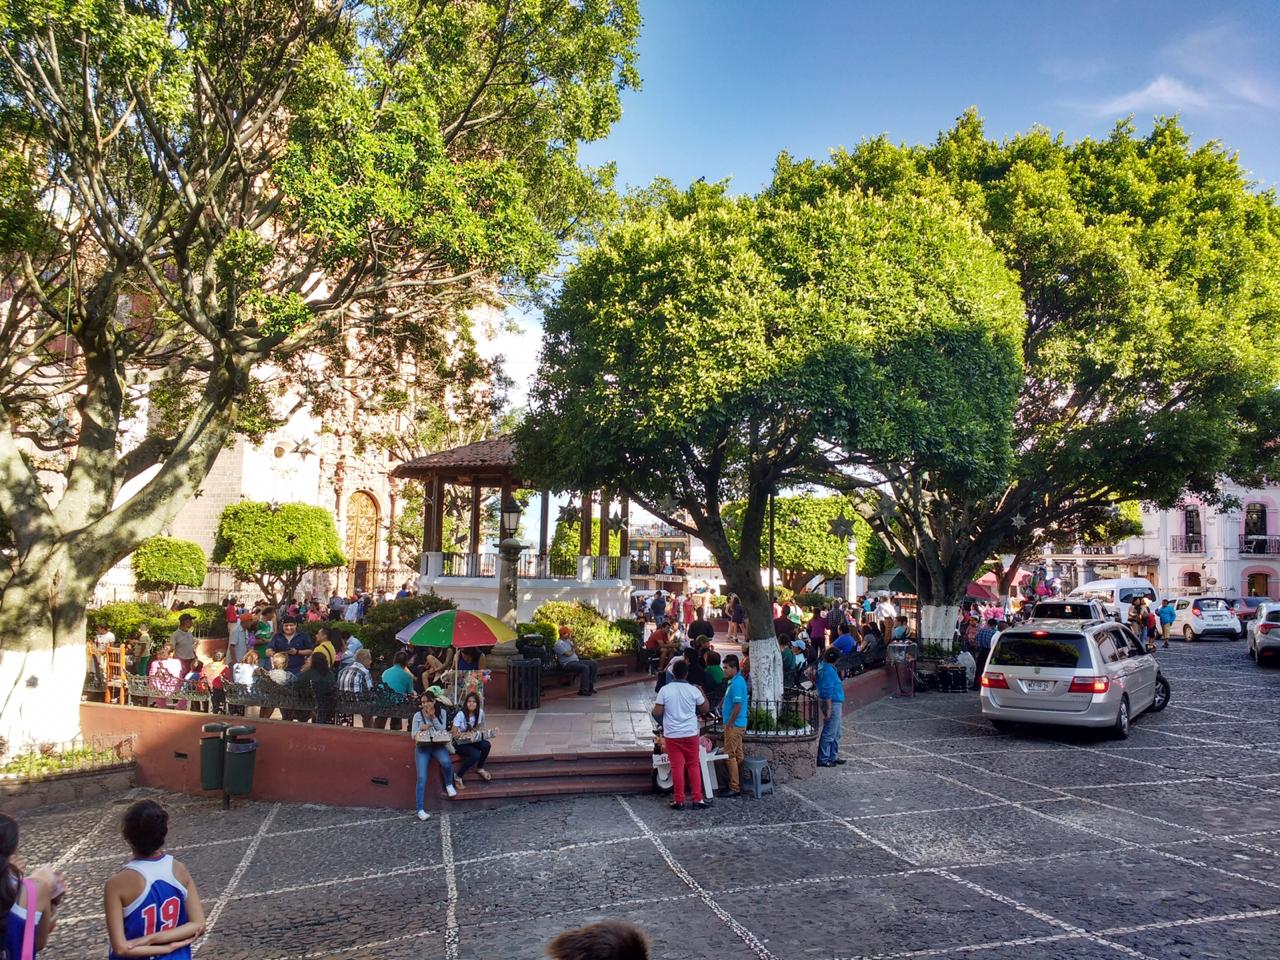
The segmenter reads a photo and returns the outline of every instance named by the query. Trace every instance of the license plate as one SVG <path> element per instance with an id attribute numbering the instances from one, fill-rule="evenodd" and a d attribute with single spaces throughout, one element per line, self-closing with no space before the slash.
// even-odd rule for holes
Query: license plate
<path id="1" fill-rule="evenodd" d="M 1028 691 L 1035 692 L 1044 692 L 1049 691 L 1052 687 L 1052 681 L 1026 681 Z"/>

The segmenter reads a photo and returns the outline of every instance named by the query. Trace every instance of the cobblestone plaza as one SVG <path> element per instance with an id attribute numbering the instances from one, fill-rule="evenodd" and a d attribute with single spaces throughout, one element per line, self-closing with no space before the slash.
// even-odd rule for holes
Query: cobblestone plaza
<path id="1" fill-rule="evenodd" d="M 649 932 L 655 958 L 816 958 L 957 956 L 985 960 L 1133 958 L 1275 958 L 1280 898 L 1280 672 L 1252 666 L 1238 642 L 1159 651 L 1175 695 L 1168 711 L 1139 718 L 1127 743 L 1078 734 L 997 735 L 978 715 L 976 696 L 930 694 L 880 702 L 847 718 L 844 751 L 850 762 L 760 800 L 721 801 L 709 812 L 672 812 L 655 796 L 570 798 L 434 817 L 423 825 L 404 812 L 244 803 L 224 814 L 215 801 L 170 795 L 172 851 L 188 863 L 203 893 L 210 930 L 197 955 L 222 960 L 328 958 L 535 958 L 555 932 L 606 917 L 630 919 Z M 56 862 L 66 871 L 71 892 L 45 958 L 64 960 L 105 954 L 99 898 L 102 881 L 127 857 L 114 829 L 125 799 L 107 809 L 55 810 L 23 818 L 23 852 L 31 863 Z"/>

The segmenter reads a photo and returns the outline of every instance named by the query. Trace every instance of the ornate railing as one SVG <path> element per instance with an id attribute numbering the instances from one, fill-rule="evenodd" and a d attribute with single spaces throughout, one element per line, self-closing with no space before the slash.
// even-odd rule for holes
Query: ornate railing
<path id="1" fill-rule="evenodd" d="M 1280 554 L 1280 537 L 1256 535 L 1241 535 L 1239 539 L 1239 552 L 1243 555 L 1275 556 Z"/>
<path id="2" fill-rule="evenodd" d="M 781 701 L 765 701 L 752 698 L 749 703 L 746 730 L 746 736 L 784 739 L 813 737 L 820 732 L 819 708 L 818 698 L 813 691 L 797 688 L 786 688 Z M 712 721 L 704 727 L 704 732 L 722 732 L 723 725 L 721 713 L 717 710 Z"/>
<path id="3" fill-rule="evenodd" d="M 455 577 L 490 578 L 497 576 L 497 555 L 490 553 L 444 553 L 443 558 L 442 576 Z"/>
<path id="4" fill-rule="evenodd" d="M 1188 554 L 1201 554 L 1205 552 L 1204 539 L 1201 534 L 1183 535 L 1170 537 L 1170 548 L 1172 552 Z"/>
<path id="5" fill-rule="evenodd" d="M 576 579 L 578 575 L 577 558 L 573 556 L 538 554 L 527 554 L 521 553 L 517 574 L 522 578 L 533 579 Z"/>

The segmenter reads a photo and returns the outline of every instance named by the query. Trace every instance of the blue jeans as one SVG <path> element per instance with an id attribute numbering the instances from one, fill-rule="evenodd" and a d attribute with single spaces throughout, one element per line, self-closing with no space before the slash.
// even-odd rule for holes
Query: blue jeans
<path id="1" fill-rule="evenodd" d="M 823 722 L 818 751 L 818 763 L 833 763 L 838 755 L 842 724 L 842 718 L 843 702 L 830 702 L 831 715 Z"/>
<path id="2" fill-rule="evenodd" d="M 424 810 L 424 798 L 430 760 L 434 758 L 440 767 L 443 784 L 452 784 L 453 778 L 452 758 L 444 744 L 431 746 L 415 745 L 415 760 L 416 778 L 415 797 L 418 810 Z"/>
<path id="3" fill-rule="evenodd" d="M 488 740 L 483 739 L 470 743 L 458 743 L 456 747 L 457 753 L 463 762 L 456 775 L 461 777 L 474 768 L 483 769 L 491 749 L 491 744 Z"/>

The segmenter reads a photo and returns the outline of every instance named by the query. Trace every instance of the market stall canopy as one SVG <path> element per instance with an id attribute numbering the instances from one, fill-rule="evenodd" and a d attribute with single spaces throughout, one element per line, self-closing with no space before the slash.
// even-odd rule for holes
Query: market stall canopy
<path id="1" fill-rule="evenodd" d="M 899 568 L 893 567 L 886 570 L 880 575 L 868 581 L 868 592 L 877 592 L 886 591 L 892 593 L 907 593 L 914 594 L 916 588 Z"/>
<path id="2" fill-rule="evenodd" d="M 984 601 L 995 602 L 999 600 L 998 596 L 985 584 L 978 582 L 973 582 L 968 585 L 966 589 L 966 598 Z"/>

